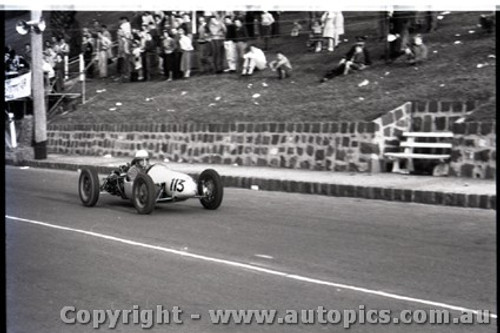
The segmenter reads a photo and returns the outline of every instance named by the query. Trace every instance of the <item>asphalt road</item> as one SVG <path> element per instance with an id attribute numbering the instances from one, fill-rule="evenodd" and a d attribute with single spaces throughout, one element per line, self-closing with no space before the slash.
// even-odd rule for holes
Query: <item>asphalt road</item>
<path id="1" fill-rule="evenodd" d="M 223 204 L 218 211 L 205 211 L 197 200 L 158 205 L 152 215 L 140 216 L 129 202 L 103 194 L 96 207 L 86 208 L 80 203 L 77 191 L 77 172 L 6 167 L 6 216 L 7 322 L 8 332 L 95 332 L 91 325 L 62 323 L 60 312 L 66 306 L 74 306 L 76 310 L 156 309 L 159 304 L 166 310 L 180 307 L 182 324 L 174 324 L 171 312 L 170 323 L 156 324 L 149 331 L 198 332 L 343 332 L 342 324 L 283 324 L 217 325 L 210 322 L 209 309 L 276 309 L 280 315 L 291 309 L 361 310 L 356 316 L 362 316 L 368 310 L 390 310 L 397 314 L 403 310 L 449 309 L 453 317 L 461 314 L 452 306 L 477 310 L 487 309 L 496 315 L 496 231 L 494 211 L 399 203 L 382 201 L 256 191 L 226 188 Z M 497 319 L 489 318 L 491 325 L 385 325 L 353 324 L 350 332 L 496 332 Z M 140 332 L 140 324 L 124 324 L 120 319 L 114 332 Z M 99 331 L 105 331 L 110 324 L 108 320 Z M 201 319 L 191 319 L 190 314 L 199 314 Z"/>

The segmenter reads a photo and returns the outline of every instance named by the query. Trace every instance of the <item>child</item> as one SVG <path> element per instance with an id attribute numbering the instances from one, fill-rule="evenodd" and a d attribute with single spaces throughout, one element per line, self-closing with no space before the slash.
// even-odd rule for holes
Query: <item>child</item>
<path id="1" fill-rule="evenodd" d="M 133 58 L 133 76 L 132 81 L 142 81 L 144 78 L 143 73 L 142 54 L 142 50 L 140 45 L 140 41 L 134 39 L 132 52 Z"/>
<path id="2" fill-rule="evenodd" d="M 322 38 L 323 40 L 322 33 L 322 28 L 320 20 L 316 19 L 313 23 L 311 27 L 311 32 L 310 34 L 309 47 L 314 47 L 315 51 L 316 52 L 320 52 L 322 49 Z"/>
<path id="3" fill-rule="evenodd" d="M 295 21 L 294 20 L 293 25 L 291 32 L 291 36 L 294 37 L 298 37 L 302 28 L 301 24 L 297 21 Z"/>
<path id="4" fill-rule="evenodd" d="M 280 79 L 290 77 L 292 69 L 291 63 L 289 61 L 284 55 L 281 51 L 277 51 L 276 54 L 276 59 L 274 60 L 270 63 L 270 67 L 272 71 L 277 71 L 279 80 Z"/>
<path id="5" fill-rule="evenodd" d="M 407 63 L 410 65 L 415 65 L 425 61 L 427 59 L 428 51 L 427 47 L 423 44 L 423 41 L 421 35 L 416 35 L 413 39 L 412 43 L 409 47 L 405 49 L 405 52 L 407 56 Z"/>

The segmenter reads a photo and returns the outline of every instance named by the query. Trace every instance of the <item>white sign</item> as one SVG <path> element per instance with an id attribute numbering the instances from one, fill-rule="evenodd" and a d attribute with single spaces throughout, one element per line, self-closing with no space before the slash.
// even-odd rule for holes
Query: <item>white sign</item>
<path id="1" fill-rule="evenodd" d="M 16 99 L 31 96 L 31 72 L 20 76 L 5 80 L 5 101 L 15 100 Z"/>

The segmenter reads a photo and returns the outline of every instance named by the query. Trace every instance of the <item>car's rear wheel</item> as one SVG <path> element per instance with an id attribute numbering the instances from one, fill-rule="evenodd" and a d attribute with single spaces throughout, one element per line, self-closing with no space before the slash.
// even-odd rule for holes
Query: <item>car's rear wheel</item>
<path id="1" fill-rule="evenodd" d="M 134 205 L 136 209 L 139 214 L 150 214 L 154 210 L 156 202 L 157 196 L 157 192 L 156 187 L 153 181 L 150 176 L 144 173 L 139 173 L 136 177 L 133 184 L 132 200 Z"/>
<path id="2" fill-rule="evenodd" d="M 207 169 L 202 172 L 198 179 L 198 191 L 199 195 L 204 196 L 199 200 L 205 209 L 214 210 L 218 208 L 222 202 L 223 196 L 223 186 L 221 178 L 219 174 L 215 170 L 211 169 Z"/>
<path id="3" fill-rule="evenodd" d="M 79 181 L 79 196 L 81 200 L 84 205 L 90 207 L 94 206 L 97 202 L 99 197 L 100 189 L 98 175 L 97 171 L 95 167 L 88 167 L 81 170 Z"/>

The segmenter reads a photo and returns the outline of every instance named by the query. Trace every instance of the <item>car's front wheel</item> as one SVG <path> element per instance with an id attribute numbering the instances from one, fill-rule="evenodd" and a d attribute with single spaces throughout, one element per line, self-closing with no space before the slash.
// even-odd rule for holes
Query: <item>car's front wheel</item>
<path id="1" fill-rule="evenodd" d="M 150 214 L 154 210 L 156 202 L 157 196 L 156 186 L 150 176 L 144 173 L 139 173 L 136 177 L 133 184 L 132 200 L 134 205 L 136 209 L 139 214 Z"/>
<path id="2" fill-rule="evenodd" d="M 218 208 L 222 202 L 223 196 L 223 186 L 221 178 L 219 174 L 215 170 L 211 169 L 207 169 L 202 172 L 198 179 L 198 191 L 199 195 L 204 196 L 199 200 L 205 209 L 214 210 Z"/>
<path id="3" fill-rule="evenodd" d="M 89 167 L 81 170 L 79 181 L 79 196 L 81 200 L 84 205 L 90 207 L 94 206 L 97 202 L 99 197 L 100 189 L 98 175 L 97 171 L 95 167 Z"/>

